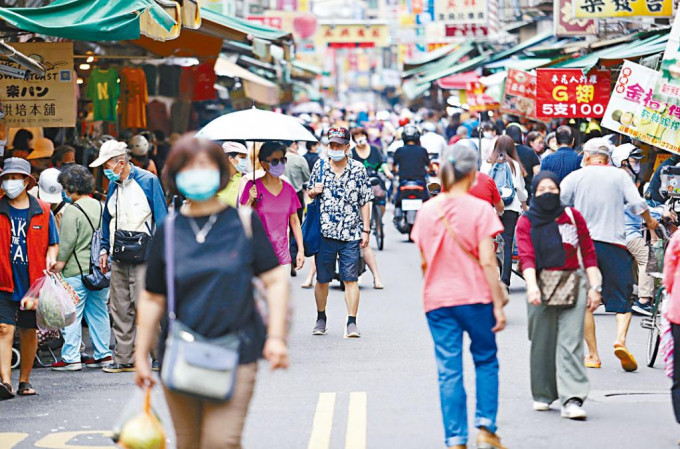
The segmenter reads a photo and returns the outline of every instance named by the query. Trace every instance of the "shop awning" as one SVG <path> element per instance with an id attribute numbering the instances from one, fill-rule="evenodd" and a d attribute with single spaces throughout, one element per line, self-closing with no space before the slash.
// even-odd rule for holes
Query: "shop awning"
<path id="1" fill-rule="evenodd" d="M 219 76 L 223 76 L 231 78 L 239 78 L 243 84 L 246 96 L 260 103 L 273 106 L 279 103 L 279 89 L 276 84 L 261 77 L 238 65 L 230 61 L 224 57 L 220 57 L 215 64 L 215 73 Z"/>
<path id="2" fill-rule="evenodd" d="M 451 44 L 411 59 L 404 60 L 403 67 L 405 71 L 415 69 L 423 65 L 431 63 L 436 61 L 440 59 L 455 50 L 459 45 L 457 44 Z"/>
<path id="3" fill-rule="evenodd" d="M 511 69 L 517 69 L 527 71 L 549 65 L 555 60 L 551 58 L 525 58 L 521 59 L 513 58 L 509 58 L 494 62 L 490 64 L 485 64 L 485 68 L 493 70 L 494 69 L 500 69 L 504 70 Z"/>
<path id="4" fill-rule="evenodd" d="M 466 42 L 456 49 L 445 56 L 427 64 L 424 64 L 410 70 L 407 70 L 402 73 L 402 78 L 407 78 L 413 76 L 424 76 L 428 74 L 437 72 L 457 64 L 463 58 L 475 50 L 475 46 L 470 42 Z"/>
<path id="5" fill-rule="evenodd" d="M 511 48 L 492 55 L 489 61 L 490 63 L 504 59 L 528 49 L 537 45 L 549 39 L 553 38 L 553 31 L 548 31 L 543 33 L 535 35 L 535 36 Z"/>
<path id="6" fill-rule="evenodd" d="M 474 72 L 463 72 L 445 77 L 437 81 L 439 85 L 443 89 L 466 89 L 469 82 L 470 83 L 479 81 L 479 76 Z"/>
<path id="7" fill-rule="evenodd" d="M 142 34 L 157 40 L 175 39 L 179 34 L 181 26 L 181 11 L 179 3 L 164 0 L 162 4 L 153 0 L 129 0 L 121 1 L 99 0 L 56 0 L 49 5 L 36 8 L 0 8 L 0 19 L 16 29 L 52 36 L 84 41 L 117 41 L 138 39 Z"/>
<path id="8" fill-rule="evenodd" d="M 465 62 L 430 73 L 424 76 L 407 80 L 402 83 L 402 91 L 408 98 L 413 99 L 421 95 L 430 88 L 432 82 L 458 73 L 471 71 L 482 65 L 484 61 L 488 59 L 488 54 L 486 53 L 470 59 Z"/>
<path id="9" fill-rule="evenodd" d="M 202 21 L 201 30 L 207 33 L 219 36 L 228 39 L 243 42 L 250 42 L 249 37 L 281 44 L 293 42 L 293 38 L 291 33 L 260 25 L 257 23 L 231 16 L 227 16 L 201 6 L 201 17 Z"/>

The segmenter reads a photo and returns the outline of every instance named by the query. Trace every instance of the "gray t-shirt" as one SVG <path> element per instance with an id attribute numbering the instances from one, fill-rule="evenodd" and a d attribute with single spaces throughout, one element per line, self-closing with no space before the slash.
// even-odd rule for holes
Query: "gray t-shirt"
<path id="1" fill-rule="evenodd" d="M 647 208 L 646 202 L 639 194 L 635 185 L 628 174 L 622 170 L 612 166 L 590 165 L 568 175 L 561 183 L 561 201 L 563 205 L 575 207 L 584 217 L 593 240 L 626 246 L 625 210 L 628 205 L 631 211 L 637 215 L 642 214 Z"/>
<path id="2" fill-rule="evenodd" d="M 310 171 L 308 163 L 304 157 L 289 151 L 285 154 L 288 160 L 285 170 L 285 175 L 289 180 L 296 192 L 300 192 L 303 188 L 303 184 L 307 183 L 310 178 Z"/>

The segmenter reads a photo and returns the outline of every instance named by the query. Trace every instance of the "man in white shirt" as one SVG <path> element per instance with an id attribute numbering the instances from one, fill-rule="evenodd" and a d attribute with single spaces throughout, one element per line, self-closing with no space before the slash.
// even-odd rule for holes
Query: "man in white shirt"
<path id="1" fill-rule="evenodd" d="M 436 133 L 436 125 L 429 121 L 422 124 L 423 134 L 420 139 L 421 146 L 425 148 L 431 156 L 436 154 L 438 159 L 439 157 L 447 147 L 447 143 L 443 136 Z"/>

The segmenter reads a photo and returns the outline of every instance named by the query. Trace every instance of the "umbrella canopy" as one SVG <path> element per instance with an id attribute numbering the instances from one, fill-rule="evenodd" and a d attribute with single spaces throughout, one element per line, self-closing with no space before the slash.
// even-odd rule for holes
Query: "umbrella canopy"
<path id="1" fill-rule="evenodd" d="M 251 109 L 239 111 L 224 115 L 213 120 L 199 131 L 195 136 L 215 140 L 242 140 L 258 142 L 275 141 L 305 141 L 316 142 L 317 138 L 304 127 L 296 118 L 278 113 L 258 109 L 254 107 Z"/>

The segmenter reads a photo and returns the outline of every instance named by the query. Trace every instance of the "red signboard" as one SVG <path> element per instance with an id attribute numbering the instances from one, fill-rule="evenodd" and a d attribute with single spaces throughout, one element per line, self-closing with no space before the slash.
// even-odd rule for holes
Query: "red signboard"
<path id="1" fill-rule="evenodd" d="M 544 117 L 555 118 L 598 118 L 603 116 L 610 97 L 611 87 L 611 73 L 606 70 L 594 70 L 584 75 L 581 69 L 537 69 L 536 115 Z"/>
<path id="2" fill-rule="evenodd" d="M 525 71 L 514 69 L 509 69 L 507 73 L 503 98 L 500 110 L 504 113 L 532 118 L 536 119 L 536 76 Z"/>
<path id="3" fill-rule="evenodd" d="M 489 34 L 487 25 L 472 24 L 450 25 L 446 24 L 445 27 L 445 33 L 446 37 L 484 37 Z"/>

